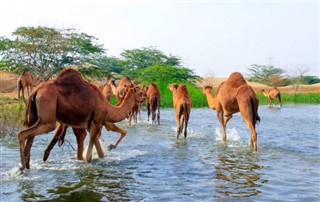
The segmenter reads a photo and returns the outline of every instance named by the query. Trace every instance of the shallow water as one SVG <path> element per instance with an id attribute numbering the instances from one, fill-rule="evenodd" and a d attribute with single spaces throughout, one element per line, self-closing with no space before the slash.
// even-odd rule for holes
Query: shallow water
<path id="1" fill-rule="evenodd" d="M 65 138 L 69 141 L 62 147 L 55 146 L 47 162 L 42 161 L 43 151 L 51 139 L 53 133 L 37 136 L 31 152 L 31 169 L 20 175 L 16 174 L 20 161 L 17 137 L 4 137 L 0 139 L 1 143 L 0 168 L 1 184 L 0 201 L 27 201 L 44 200 L 48 201 L 63 200 L 92 201 L 246 201 L 320 201 L 320 136 L 319 131 L 320 105 L 289 105 L 281 108 L 260 106 L 259 111 L 261 122 L 257 127 L 258 137 L 258 152 L 253 152 L 248 145 L 249 137 L 249 131 L 238 113 L 228 122 L 227 131 L 227 146 L 222 146 L 219 134 L 219 125 L 214 111 L 206 108 L 192 110 L 190 120 L 187 139 L 176 139 L 173 109 L 161 109 L 161 126 L 153 125 L 146 120 L 146 111 L 142 112 L 141 120 L 136 124 L 129 126 L 126 120 L 117 125 L 127 130 L 128 134 L 119 145 L 117 149 L 107 153 L 106 157 L 102 159 L 95 159 L 89 164 L 76 160 L 76 152 L 72 147 L 76 148 L 75 137 L 70 130 Z M 119 134 L 103 130 L 102 144 L 105 148 L 117 138 Z"/>

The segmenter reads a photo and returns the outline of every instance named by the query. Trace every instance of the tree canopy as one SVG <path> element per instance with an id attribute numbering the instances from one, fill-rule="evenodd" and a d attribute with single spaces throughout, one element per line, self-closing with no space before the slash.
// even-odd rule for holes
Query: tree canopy
<path id="1" fill-rule="evenodd" d="M 249 81 L 252 81 L 261 83 L 272 86 L 278 86 L 283 84 L 284 78 L 283 73 L 284 75 L 284 70 L 280 69 L 282 68 L 277 68 L 273 66 L 269 66 L 253 64 L 248 69 L 250 73 L 248 76 L 249 76 Z"/>
<path id="2" fill-rule="evenodd" d="M 58 71 L 66 66 L 80 64 L 88 61 L 88 59 L 100 54 L 104 52 L 103 46 L 96 43 L 97 38 L 84 33 L 78 33 L 73 29 L 58 29 L 46 27 L 42 27 L 19 27 L 15 32 L 14 30 L 12 39 L 4 37 L 0 37 L 0 54 L 2 57 L 2 63 L 4 63 L 10 67 L 15 68 L 21 68 L 31 70 L 34 74 L 42 77 L 46 80 L 50 78 Z"/>

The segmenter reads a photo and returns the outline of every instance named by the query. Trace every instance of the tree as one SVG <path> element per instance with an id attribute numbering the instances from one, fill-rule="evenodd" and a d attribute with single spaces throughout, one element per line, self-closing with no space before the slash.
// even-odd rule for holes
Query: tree
<path id="1" fill-rule="evenodd" d="M 120 54 L 123 58 L 124 64 L 126 71 L 130 71 L 144 68 L 157 64 L 169 65 L 174 66 L 176 67 L 181 66 L 181 60 L 179 57 L 171 55 L 167 56 L 162 52 L 153 47 L 144 47 L 140 49 L 125 50 Z"/>
<path id="2" fill-rule="evenodd" d="M 273 66 L 269 66 L 253 64 L 248 69 L 250 73 L 248 76 L 249 76 L 249 81 L 257 82 L 272 86 L 279 86 L 283 84 L 284 80 L 284 75 L 283 77 L 284 70 L 283 70 L 280 68 L 276 68 Z"/>
<path id="3" fill-rule="evenodd" d="M 134 79 L 140 80 L 146 83 L 154 82 L 155 81 L 161 83 L 159 82 L 165 83 L 178 82 L 176 83 L 196 80 L 200 78 L 199 76 L 195 75 L 193 71 L 187 68 L 180 67 L 180 68 L 175 67 L 168 65 L 158 64 L 156 65 L 150 66 L 150 67 L 137 70 L 136 70 L 134 75 L 133 76 Z"/>
<path id="4" fill-rule="evenodd" d="M 121 60 L 116 57 L 112 57 L 102 56 L 100 57 L 91 59 L 89 62 L 90 63 L 102 68 L 103 69 L 111 73 L 112 72 L 116 72 L 114 73 L 120 74 L 124 69 L 124 61 Z"/>
<path id="5" fill-rule="evenodd" d="M 70 65 L 75 65 L 83 63 L 87 61 L 91 58 L 104 52 L 102 45 L 95 43 L 96 38 L 84 33 L 77 33 L 72 29 L 63 29 L 59 30 L 54 28 L 44 27 L 19 27 L 13 34 L 13 39 L 2 37 L 0 39 L 0 56 L 2 56 L 2 62 L 9 63 L 12 68 L 21 68 L 30 70 L 34 74 L 47 80 L 64 67 Z"/>

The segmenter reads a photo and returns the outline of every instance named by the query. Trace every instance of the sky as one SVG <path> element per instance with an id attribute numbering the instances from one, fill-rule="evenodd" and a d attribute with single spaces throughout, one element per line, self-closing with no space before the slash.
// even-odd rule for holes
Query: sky
<path id="1" fill-rule="evenodd" d="M 290 74 L 295 74 L 300 71 L 307 71 L 307 75 L 320 76 L 319 57 L 319 1 L 279 1 L 275 0 L 265 1 L 233 1 L 229 0 L 223 1 L 164 1 L 135 1 L 81 0 L 2 0 L 0 4 L 2 8 L 0 14 L 0 36 L 12 37 L 12 33 L 20 26 L 44 26 L 56 28 L 72 28 L 79 32 L 83 32 L 98 38 L 98 43 L 103 45 L 109 56 L 121 57 L 120 53 L 124 50 L 153 46 L 167 55 L 171 54 L 182 58 L 183 65 L 193 70 L 197 75 L 202 76 L 228 77 L 231 73 L 237 71 L 248 75 L 248 69 L 252 64 L 265 65 L 272 65 L 278 68 L 282 68 Z"/>

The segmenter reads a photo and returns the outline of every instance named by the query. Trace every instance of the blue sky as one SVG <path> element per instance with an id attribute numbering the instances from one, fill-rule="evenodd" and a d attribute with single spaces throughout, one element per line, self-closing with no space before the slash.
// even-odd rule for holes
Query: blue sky
<path id="1" fill-rule="evenodd" d="M 98 38 L 98 42 L 107 49 L 107 55 L 119 57 L 123 49 L 129 49 L 154 46 L 165 53 L 180 56 L 187 67 L 194 70 L 200 76 L 228 77 L 234 70 L 246 74 L 251 64 L 267 65 L 271 64 L 290 72 L 308 69 L 307 74 L 320 76 L 319 61 L 319 1 L 117 1 L 95 0 L 57 0 L 53 1 L 29 0 L 6 0 L 1 2 L 2 12 L 0 12 L 0 36 L 9 36 L 19 26 L 46 26 L 58 28 L 73 28 L 80 32 L 84 32 Z"/>

